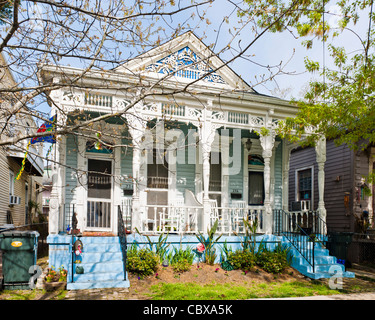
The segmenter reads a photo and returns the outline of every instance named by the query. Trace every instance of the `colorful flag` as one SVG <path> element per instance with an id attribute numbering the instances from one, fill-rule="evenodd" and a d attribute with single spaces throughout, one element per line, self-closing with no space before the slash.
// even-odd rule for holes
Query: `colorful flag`
<path id="1" fill-rule="evenodd" d="M 48 120 L 50 121 L 46 121 L 38 130 L 37 133 L 46 132 L 51 132 L 51 133 L 55 130 L 56 126 L 56 115 L 55 115 Z M 35 137 L 31 139 L 31 144 L 37 143 L 40 142 L 45 142 L 54 143 L 56 142 L 56 138 L 55 134 L 52 134 L 48 136 L 39 137 Z"/>

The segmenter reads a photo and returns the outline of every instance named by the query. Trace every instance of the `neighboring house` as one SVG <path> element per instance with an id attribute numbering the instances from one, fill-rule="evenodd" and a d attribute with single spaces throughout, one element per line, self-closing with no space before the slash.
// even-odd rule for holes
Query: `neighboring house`
<path id="1" fill-rule="evenodd" d="M 118 236 L 123 237 L 121 213 L 126 220 L 127 231 L 139 230 L 142 234 L 156 235 L 168 232 L 177 236 L 174 240 L 177 244 L 184 236 L 184 241 L 195 245 L 197 232 L 204 232 L 219 220 L 218 231 L 232 243 L 239 241 L 235 234 L 244 233 L 243 218 L 258 222 L 257 233 L 273 245 L 285 239 L 280 237 L 285 220 L 283 215 L 288 209 L 288 170 L 291 145 L 276 135 L 276 129 L 280 120 L 295 116 L 298 108 L 286 101 L 257 93 L 215 55 L 190 31 L 113 70 L 103 71 L 89 70 L 80 80 L 81 87 L 55 89 L 50 94 L 52 116 L 56 115 L 58 127 L 101 115 L 111 116 L 71 134 L 60 136 L 55 145 L 49 217 L 49 264 L 56 266 L 73 264 L 70 246 L 76 238 L 70 235 L 73 226 L 78 230 L 85 252 L 81 266 L 90 270 L 100 269 L 101 274 L 70 274 L 68 289 L 119 286 L 129 286 L 124 279 L 110 278 L 111 272 L 121 272 L 123 266 L 120 261 L 108 258 L 110 252 L 119 250 Z M 45 84 L 62 84 L 84 71 L 76 68 L 50 65 L 41 67 L 40 79 Z M 147 87 L 154 87 L 153 96 L 148 96 L 121 115 L 116 114 L 141 93 L 140 82 Z M 320 141 L 318 151 L 319 161 L 324 163 L 325 141 Z M 167 93 L 190 84 L 189 94 L 183 91 L 170 97 Z M 324 219 L 324 201 L 318 202 Z M 87 261 L 96 257 L 101 259 Z M 327 276 L 319 274 L 313 277 Z M 163 82 L 158 81 L 167 76 Z"/>
<path id="2" fill-rule="evenodd" d="M 324 168 L 325 175 L 324 202 L 327 216 L 326 221 L 329 230 L 337 232 L 351 232 L 364 233 L 364 222 L 372 223 L 374 212 L 374 197 L 366 191 L 370 191 L 373 195 L 374 187 L 366 182 L 366 177 L 374 170 L 375 152 L 375 148 L 370 145 L 363 151 L 353 151 L 346 145 L 336 146 L 333 140 L 326 142 L 326 160 Z M 297 208 L 301 206 L 310 210 L 314 210 L 318 209 L 319 196 L 318 183 L 318 164 L 316 161 L 316 155 L 315 148 L 311 147 L 305 148 L 297 148 L 291 152 L 289 178 L 290 185 L 289 190 L 289 208 L 292 212 L 293 207 Z"/>
<path id="3" fill-rule="evenodd" d="M 41 154 L 42 150 L 42 146 L 30 146 L 30 152 L 27 156 L 25 164 L 25 169 L 19 180 L 15 179 L 20 171 L 25 152 L 27 142 L 25 140 L 17 145 L 0 146 L 0 229 L 11 225 L 18 226 L 28 224 L 30 220 L 29 217 L 29 202 L 31 199 L 34 203 L 38 203 L 41 209 L 41 198 L 42 182 L 41 177 L 43 173 L 43 164 L 41 160 L 37 155 Z M 36 125 L 31 116 L 17 114 L 8 119 L 6 112 L 12 107 L 13 100 L 9 95 L 3 94 L 0 98 L 1 111 L 0 118 L 1 123 L 0 125 L 2 132 L 0 138 L 5 137 L 12 137 L 20 133 L 24 133 L 36 129 Z M 5 58 L 0 54 L 0 86 L 9 88 L 17 86 L 10 71 L 6 66 Z"/>

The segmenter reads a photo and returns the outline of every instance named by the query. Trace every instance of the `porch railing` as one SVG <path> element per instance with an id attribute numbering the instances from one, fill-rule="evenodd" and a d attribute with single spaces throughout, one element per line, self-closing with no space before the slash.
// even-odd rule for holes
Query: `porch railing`
<path id="1" fill-rule="evenodd" d="M 199 226 L 200 226 L 203 207 L 174 206 L 154 205 L 146 205 L 141 228 L 143 232 L 162 233 L 168 232 L 175 233 L 195 233 L 200 230 Z"/>
<path id="2" fill-rule="evenodd" d="M 257 233 L 264 233 L 264 227 L 263 214 L 264 208 L 261 206 L 247 206 L 242 208 L 232 207 L 215 207 L 211 208 L 210 223 L 211 227 L 215 221 L 219 220 L 218 228 L 218 232 L 229 235 L 245 233 L 244 219 L 245 219 L 252 223 L 256 220 L 258 221 Z"/>
<path id="3" fill-rule="evenodd" d="M 174 233 L 190 233 L 205 232 L 208 230 L 203 230 L 203 207 L 197 206 L 187 206 L 183 205 L 179 206 L 146 205 L 143 215 L 141 230 L 146 233 L 163 233 L 167 232 Z M 242 208 L 222 207 L 211 207 L 209 222 L 210 228 L 216 220 L 219 220 L 217 232 L 230 235 L 235 234 L 240 234 L 245 232 L 244 224 L 243 220 L 244 218 L 251 222 L 257 219 L 258 223 L 258 228 L 257 232 L 264 233 L 263 207 L 246 207 Z"/>

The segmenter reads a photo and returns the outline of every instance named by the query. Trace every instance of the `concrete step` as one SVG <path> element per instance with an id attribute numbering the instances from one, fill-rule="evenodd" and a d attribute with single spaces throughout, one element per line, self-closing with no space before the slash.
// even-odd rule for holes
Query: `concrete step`
<path id="1" fill-rule="evenodd" d="M 113 260 L 115 261 L 111 261 L 92 263 L 84 263 L 74 264 L 74 266 L 79 266 L 83 267 L 85 273 L 96 272 L 96 273 L 101 272 L 119 272 L 123 270 L 123 261 L 121 260 Z M 71 263 L 69 267 L 71 271 Z"/>
<path id="2" fill-rule="evenodd" d="M 95 263 L 104 262 L 117 261 L 122 260 L 123 256 L 122 257 L 122 252 L 118 251 L 114 251 L 112 252 L 84 252 L 82 255 L 82 262 L 85 263 Z"/>
<path id="3" fill-rule="evenodd" d="M 73 282 L 97 282 L 115 280 L 124 280 L 124 273 L 125 272 L 122 271 L 118 272 L 95 272 L 80 274 L 75 274 L 74 277 Z"/>
<path id="4" fill-rule="evenodd" d="M 315 264 L 333 264 L 337 262 L 337 260 L 335 257 L 331 256 L 315 256 L 314 259 Z M 308 264 L 308 263 L 305 258 L 304 258 L 301 256 L 294 256 L 292 259 L 292 263 L 304 265 L 302 264 Z"/>
<path id="5" fill-rule="evenodd" d="M 306 276 L 313 279 L 330 278 L 335 275 L 343 277 L 354 278 L 355 276 L 353 272 L 345 271 L 345 266 L 337 263 L 337 258 L 329 255 L 329 250 L 321 246 L 318 242 L 315 247 L 314 254 L 315 272 L 313 272 L 313 268 L 309 263 L 301 254 L 310 255 L 312 254 L 306 248 L 312 248 L 312 243 L 310 242 L 305 243 L 306 247 L 305 249 L 301 249 L 301 253 L 287 241 L 287 240 L 283 243 L 291 245 L 290 253 L 292 257 L 292 262 L 291 266 Z"/>
<path id="6" fill-rule="evenodd" d="M 67 289 L 70 290 L 77 290 L 90 289 L 111 288 L 126 288 L 130 287 L 130 283 L 129 280 L 109 280 L 107 281 L 91 281 L 79 282 L 67 283 Z"/>

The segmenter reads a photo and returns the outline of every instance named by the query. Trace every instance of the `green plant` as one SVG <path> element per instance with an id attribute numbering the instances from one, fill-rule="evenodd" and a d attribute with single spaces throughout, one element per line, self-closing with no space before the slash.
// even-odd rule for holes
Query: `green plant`
<path id="1" fill-rule="evenodd" d="M 192 264 L 194 259 L 194 253 L 190 246 L 182 250 L 182 247 L 178 248 L 175 247 L 173 251 L 168 254 L 168 259 L 172 267 L 175 272 L 184 272 L 190 270 Z"/>
<path id="2" fill-rule="evenodd" d="M 244 271 L 249 271 L 254 267 L 256 263 L 256 259 L 254 254 L 248 250 L 237 250 L 234 252 L 230 252 L 228 256 L 228 262 L 233 268 L 234 269 L 240 269 Z"/>
<path id="3" fill-rule="evenodd" d="M 203 234 L 199 232 L 196 236 L 200 243 L 204 244 L 205 250 L 204 256 L 205 258 L 205 262 L 210 265 L 214 265 L 216 258 L 216 250 L 214 246 L 218 241 L 221 237 L 223 235 L 220 235 L 214 239 L 214 236 L 216 232 L 218 226 L 219 220 L 216 220 L 211 229 L 208 228 L 207 233 L 207 238 L 205 238 Z"/>
<path id="4" fill-rule="evenodd" d="M 220 249 L 221 251 L 221 260 L 222 262 L 227 261 L 229 255 L 232 251 L 232 248 L 227 246 L 227 242 L 225 239 L 225 241 Z"/>
<path id="5" fill-rule="evenodd" d="M 128 251 L 127 258 L 127 270 L 132 273 L 134 273 L 140 277 L 140 278 L 154 274 L 158 270 L 159 258 L 154 252 L 147 248 L 138 249 L 134 243 Z"/>
<path id="6" fill-rule="evenodd" d="M 45 277 L 46 282 L 58 281 L 57 280 L 57 272 L 55 271 L 53 266 L 50 266 L 52 267 L 47 269 L 47 273 Z"/>
<path id="7" fill-rule="evenodd" d="M 60 282 L 66 282 L 67 280 L 67 271 L 62 265 L 58 270 L 59 279 L 57 280 Z"/>
<path id="8" fill-rule="evenodd" d="M 245 235 L 241 244 L 243 248 L 243 250 L 248 250 L 254 254 L 255 254 L 256 246 L 256 233 L 258 226 L 258 220 L 257 218 L 250 222 L 246 219 L 243 219 Z"/>
<path id="9" fill-rule="evenodd" d="M 257 254 L 256 261 L 257 265 L 267 272 L 271 273 L 276 274 L 283 272 L 289 265 L 287 250 L 276 249 L 278 250 L 272 251 L 265 250 L 258 255 Z"/>
<path id="10" fill-rule="evenodd" d="M 172 269 L 173 267 L 174 272 L 179 273 L 189 271 L 191 268 L 192 263 L 187 259 L 185 258 L 183 258 L 179 260 L 172 264 Z"/>
<path id="11" fill-rule="evenodd" d="M 164 233 L 162 233 L 159 237 L 157 242 L 156 243 L 152 242 L 149 236 L 148 235 L 144 235 L 146 238 L 150 247 L 150 250 L 155 252 L 156 254 L 159 258 L 160 263 L 162 263 L 165 258 L 167 253 L 167 249 L 170 244 L 166 244 L 166 242 L 168 238 L 169 232 L 164 238 Z M 136 228 L 135 227 L 136 232 L 140 235 L 142 236 L 138 229 Z M 155 249 L 154 251 L 154 247 L 155 245 Z"/>

